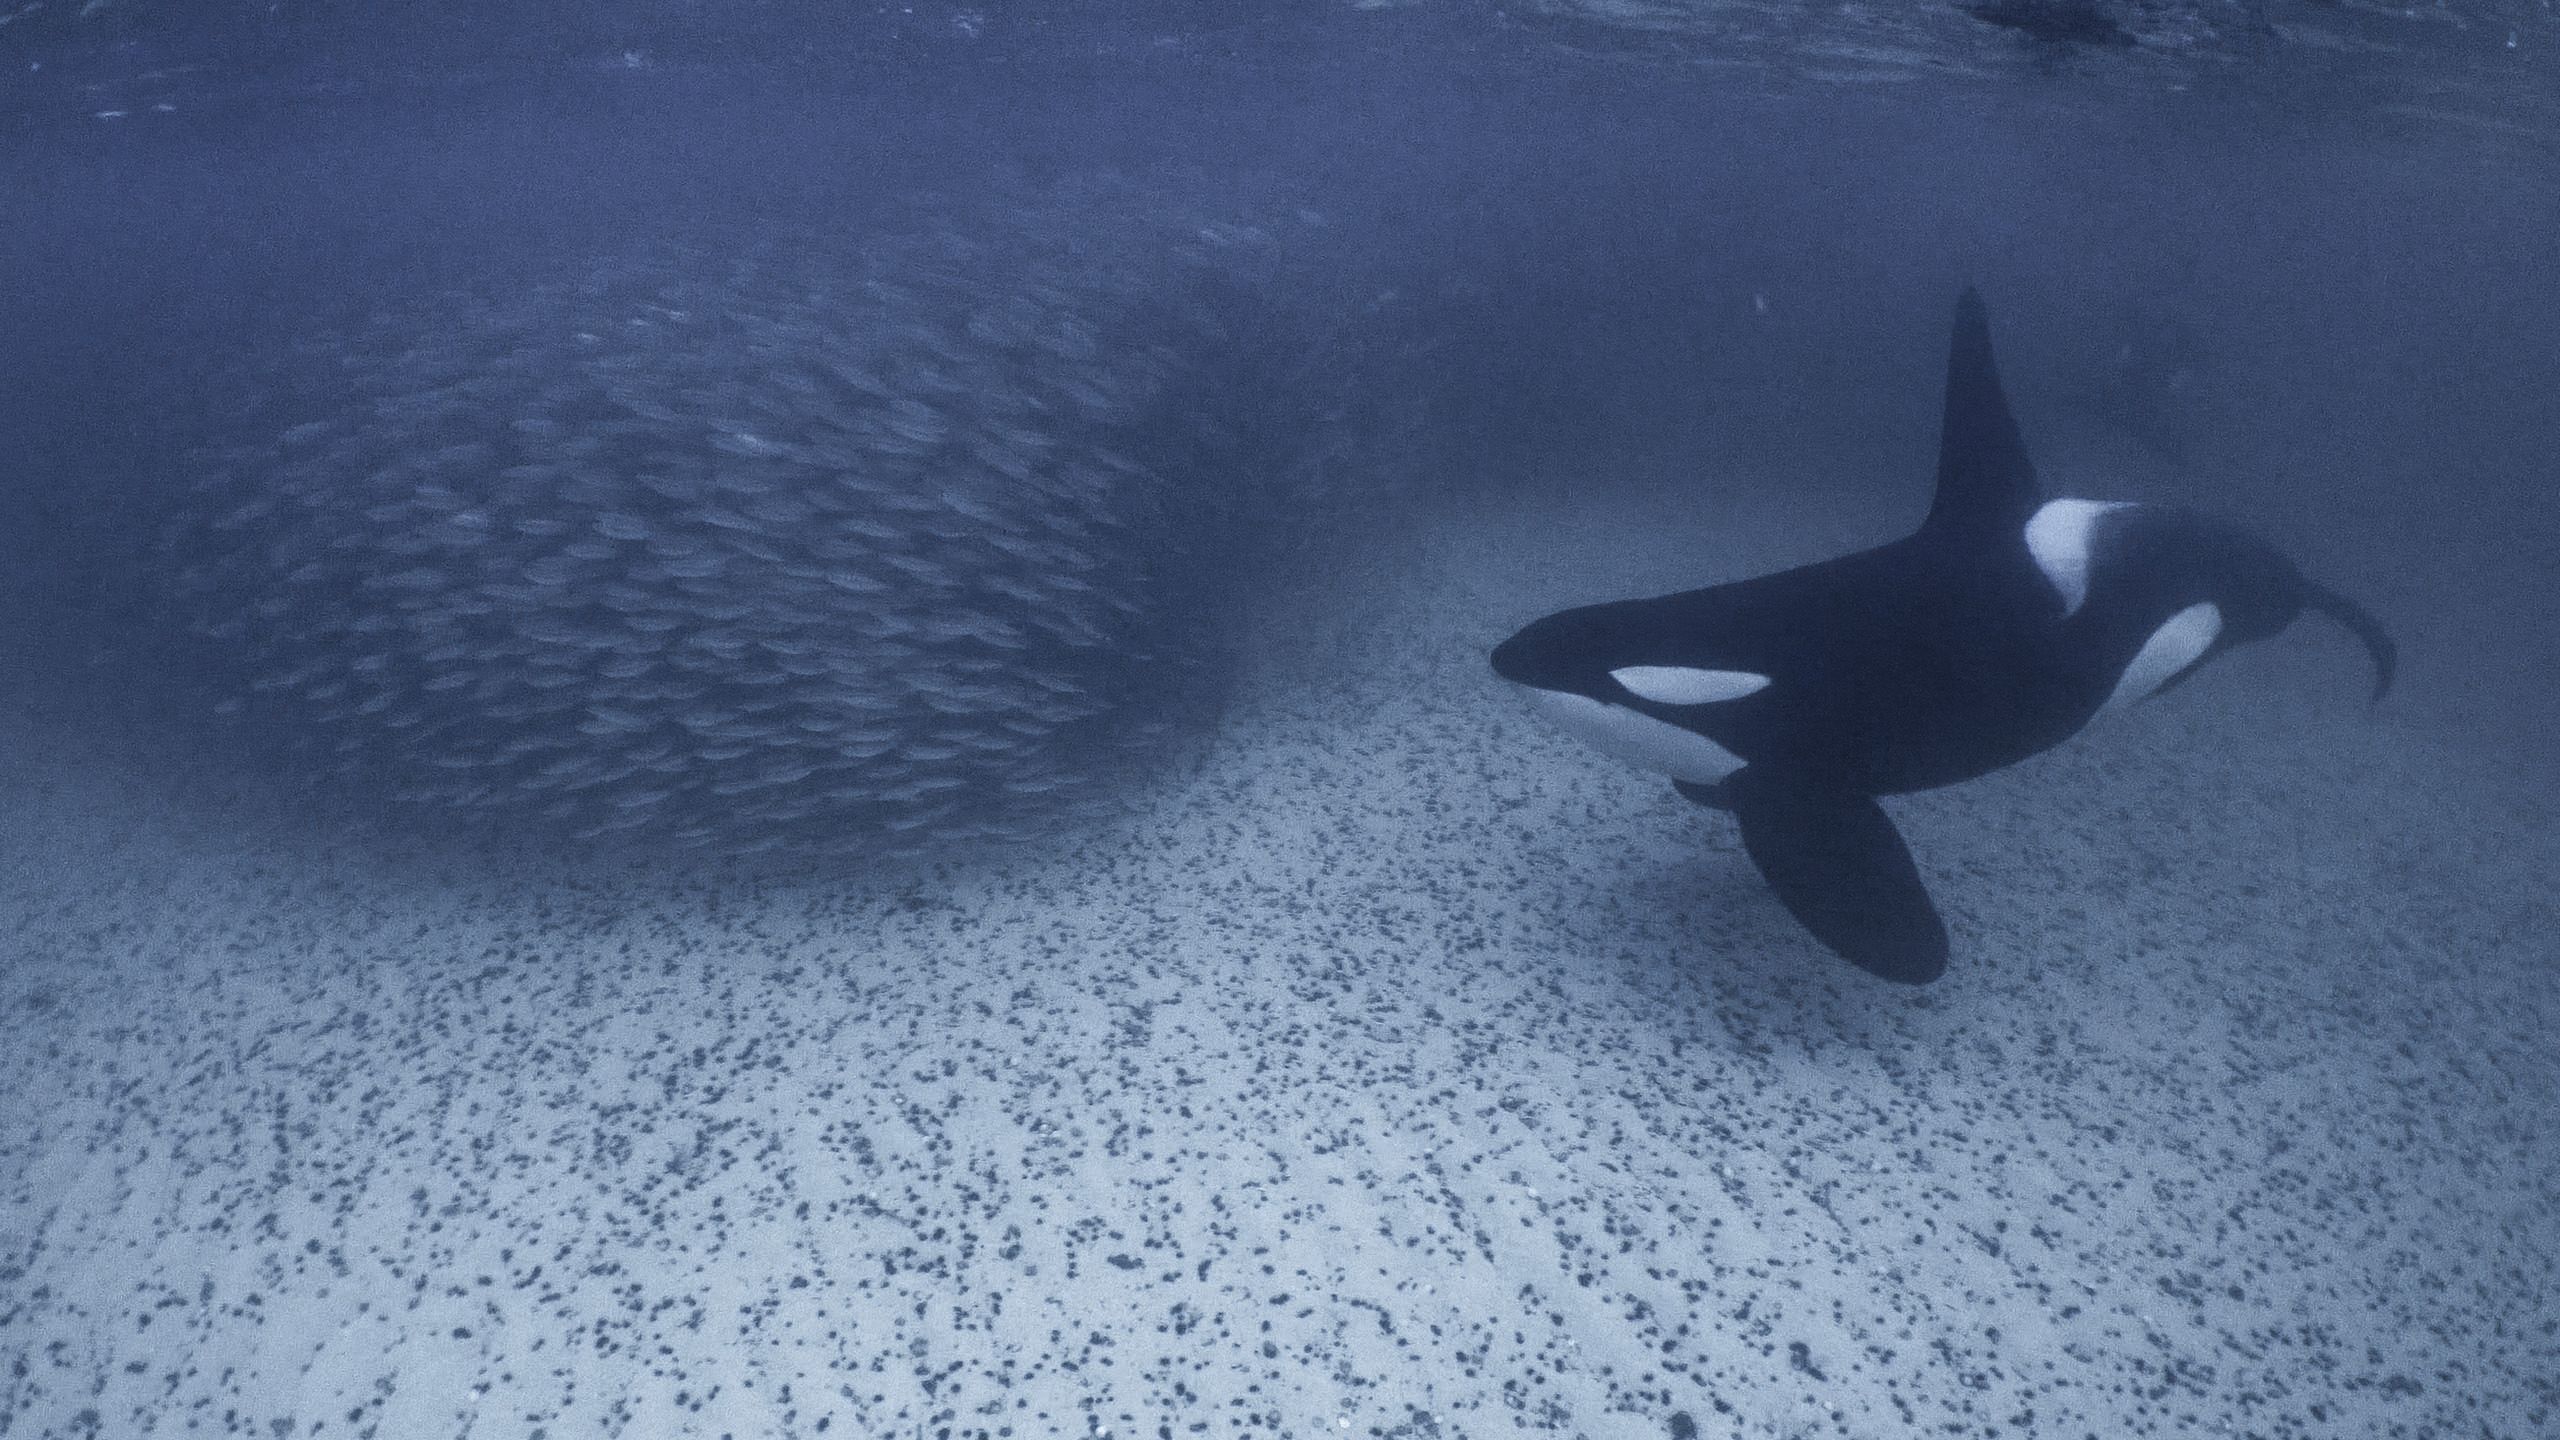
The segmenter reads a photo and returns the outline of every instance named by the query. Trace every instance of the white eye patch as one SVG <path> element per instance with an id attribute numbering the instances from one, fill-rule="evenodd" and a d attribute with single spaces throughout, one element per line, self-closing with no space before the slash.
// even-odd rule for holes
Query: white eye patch
<path id="1" fill-rule="evenodd" d="M 1671 705 L 1695 705 L 1737 699 L 1757 692 L 1771 683 L 1769 676 L 1751 672 L 1671 666 L 1629 666 L 1610 671 L 1611 678 L 1633 695 L 1657 703 Z"/>

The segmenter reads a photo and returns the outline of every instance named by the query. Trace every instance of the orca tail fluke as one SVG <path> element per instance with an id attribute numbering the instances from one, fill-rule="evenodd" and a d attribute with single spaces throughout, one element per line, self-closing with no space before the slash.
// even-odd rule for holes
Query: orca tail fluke
<path id="1" fill-rule="evenodd" d="M 1746 769 L 1724 784 L 1747 851 L 1780 901 L 1817 940 L 1863 970 L 1889 981 L 1917 985 L 1934 981 L 1945 971 L 1950 941 L 1908 850 L 1888 816 L 1872 797 L 1809 784 L 1774 783 Z"/>
<path id="2" fill-rule="evenodd" d="M 2391 691 L 2396 673 L 2397 645 L 2376 617 L 2359 604 L 2341 594 L 2309 581 L 2304 581 L 2305 604 L 2335 621 L 2361 641 L 2368 651 L 2377 674 L 2371 700 L 2377 704 Z"/>

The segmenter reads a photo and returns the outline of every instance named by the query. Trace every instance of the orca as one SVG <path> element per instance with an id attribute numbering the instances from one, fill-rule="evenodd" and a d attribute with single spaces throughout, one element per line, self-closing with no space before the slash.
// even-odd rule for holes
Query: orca
<path id="1" fill-rule="evenodd" d="M 1910 852 L 1877 799 L 1972 780 L 2058 745 L 2103 712 L 2165 693 L 2230 648 L 2276 635 L 2308 608 L 2342 623 L 2371 653 L 2376 703 L 2392 685 L 2397 646 L 2362 606 L 2306 578 L 2266 540 L 2234 524 L 2175 506 L 2046 497 L 2000 383 L 1983 300 L 1967 287 L 1957 305 L 1948 362 L 1934 501 L 1917 531 L 1876 548 L 1730 584 L 1568 609 L 1534 621 L 1492 649 L 1492 669 L 1595 748 L 1669 777 L 1682 797 L 1735 815 L 1746 851 L 1780 901 L 1820 943 L 1884 980 L 1922 985 L 1944 973 L 1950 941 Z"/>

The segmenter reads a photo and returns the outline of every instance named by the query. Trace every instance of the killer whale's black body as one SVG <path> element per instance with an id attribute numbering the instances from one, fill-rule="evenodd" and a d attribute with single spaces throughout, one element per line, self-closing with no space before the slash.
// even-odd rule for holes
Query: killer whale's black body
<path id="1" fill-rule="evenodd" d="M 1874 797 L 1932 788 L 1984 775 L 2062 742 L 2106 707 L 2165 691 L 2222 650 L 2279 633 L 2307 607 L 2332 615 L 2366 642 L 2377 668 L 2376 700 L 2389 688 L 2396 652 L 2380 625 L 2352 602 L 2308 581 L 2265 541 L 2231 524 L 2175 508 L 2046 499 L 2000 385 L 1981 298 L 1969 288 L 1959 302 L 1950 352 L 1936 492 L 1928 518 L 1914 534 L 1874 549 L 1736 583 L 1567 610 L 1531 623 L 1492 651 L 1495 673 L 1528 688 L 1601 745 L 1671 774 L 1682 795 L 1736 814 L 1747 849 L 1779 897 L 1818 939 L 1867 971 L 1916 984 L 1943 973 L 1948 939 L 1906 848 Z"/>

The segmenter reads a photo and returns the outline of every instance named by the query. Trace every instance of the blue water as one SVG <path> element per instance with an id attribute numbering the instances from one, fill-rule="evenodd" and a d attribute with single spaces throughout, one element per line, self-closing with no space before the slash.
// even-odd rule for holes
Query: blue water
<path id="1" fill-rule="evenodd" d="M 2541 8 L 1956 7 L 1808 15 L 1735 7 L 803 11 L 179 16 L 136 5 L 19 11 L 0 34 L 0 893 L 1 1435 L 2392 1435 L 2549 1433 L 2555 1420 L 2552 976 L 2560 355 L 2560 30 Z M 1484 673 L 1487 646 L 1557 607 L 1738 578 L 1893 538 L 1926 509 L 1948 307 L 1968 282 L 1988 296 L 2011 400 L 2055 492 L 2200 505 L 2247 521 L 2397 634 L 2400 686 L 2376 709 L 2354 643 L 2311 621 L 2049 757 L 1894 807 L 1958 944 L 1948 977 L 1919 993 L 1873 984 L 1805 938 L 1761 888 L 1728 823 L 1542 728 Z M 2027 33 L 2067 9 L 2121 33 L 2073 44 Z"/>

